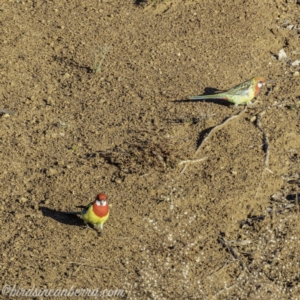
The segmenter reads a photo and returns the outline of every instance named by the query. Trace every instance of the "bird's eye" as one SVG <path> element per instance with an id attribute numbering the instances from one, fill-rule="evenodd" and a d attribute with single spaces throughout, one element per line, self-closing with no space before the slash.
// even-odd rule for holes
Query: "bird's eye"
<path id="1" fill-rule="evenodd" d="M 264 84 L 264 82 L 263 81 L 259 81 L 258 83 L 258 87 L 261 88 Z"/>

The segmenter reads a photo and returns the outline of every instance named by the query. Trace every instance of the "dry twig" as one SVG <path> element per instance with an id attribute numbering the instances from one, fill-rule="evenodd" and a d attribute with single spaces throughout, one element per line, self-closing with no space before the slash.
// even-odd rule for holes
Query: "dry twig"
<path id="1" fill-rule="evenodd" d="M 212 298 L 213 299 L 214 299 L 218 296 L 225 291 L 229 292 L 228 291 L 236 286 L 237 286 L 238 282 L 242 279 L 245 274 L 245 271 L 246 269 L 244 264 L 239 257 L 237 251 L 231 246 L 229 246 L 227 241 L 221 236 L 218 239 L 218 240 L 224 247 L 228 249 L 228 250 L 231 254 L 235 260 L 238 260 L 241 267 L 242 267 L 242 271 L 238 277 L 235 283 L 234 282 L 231 286 L 227 287 L 225 283 L 225 287 L 216 293 Z"/>
<path id="2" fill-rule="evenodd" d="M 208 158 L 206 157 L 204 157 L 204 158 L 192 160 L 185 160 L 180 162 L 179 165 L 184 164 L 186 164 L 183 169 L 182 169 L 180 173 L 183 174 L 186 169 L 188 165 L 188 163 L 194 163 L 203 161 Z"/>
<path id="3" fill-rule="evenodd" d="M 216 131 L 220 129 L 225 126 L 228 122 L 238 117 L 239 117 L 246 112 L 247 108 L 247 105 L 246 108 L 239 113 L 239 114 L 232 116 L 227 119 L 222 123 L 221 124 L 214 127 L 209 133 L 202 141 L 198 147 L 195 153 L 195 156 L 197 153 L 203 145 L 205 141 L 207 141 L 210 136 Z M 187 167 L 187 164 L 185 163 L 193 163 L 202 161 L 208 158 L 206 157 L 204 157 L 204 158 L 192 160 L 188 160 L 182 161 L 178 164 L 186 164 L 184 168 L 182 169 L 181 174 L 182 172 L 183 174 Z"/>
<path id="4" fill-rule="evenodd" d="M 244 270 L 245 270 L 245 266 L 241 259 L 240 259 L 238 254 L 234 247 L 230 246 L 229 243 L 230 242 L 227 242 L 224 238 L 220 236 L 218 239 L 219 242 L 226 248 L 227 248 L 230 253 L 231 253 L 234 258 L 234 259 L 238 260 L 240 264 L 243 269 Z"/>
<path id="5" fill-rule="evenodd" d="M 247 108 L 247 105 L 246 108 L 239 113 L 239 114 L 232 116 L 227 119 L 222 123 L 221 124 L 214 127 L 209 133 L 202 141 L 198 147 L 195 153 L 196 154 L 200 149 L 203 145 L 206 140 L 216 131 L 220 129 L 225 126 L 228 122 L 240 116 L 246 112 Z"/>
<path id="6" fill-rule="evenodd" d="M 7 114 L 12 115 L 16 113 L 13 111 L 9 111 L 5 109 L 0 109 L 0 114 Z"/>

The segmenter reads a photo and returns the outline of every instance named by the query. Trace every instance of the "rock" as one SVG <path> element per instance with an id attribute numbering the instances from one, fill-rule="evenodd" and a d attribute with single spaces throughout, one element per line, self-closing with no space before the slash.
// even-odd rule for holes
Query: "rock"
<path id="1" fill-rule="evenodd" d="M 295 60 L 292 64 L 292 66 L 296 66 L 300 65 L 300 60 Z"/>
<path id="2" fill-rule="evenodd" d="M 114 183 L 121 184 L 122 182 L 123 181 L 119 178 L 116 178 L 114 181 L 116 182 Z"/>
<path id="3" fill-rule="evenodd" d="M 281 49 L 279 52 L 278 56 L 278 60 L 281 61 L 285 61 L 287 59 L 287 55 L 285 51 L 283 50 L 285 49 Z"/>

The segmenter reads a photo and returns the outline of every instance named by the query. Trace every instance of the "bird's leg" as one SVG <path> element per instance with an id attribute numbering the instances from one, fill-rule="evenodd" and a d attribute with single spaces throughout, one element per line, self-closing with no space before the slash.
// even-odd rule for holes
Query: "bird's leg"
<path id="1" fill-rule="evenodd" d="M 101 224 L 98 224 L 95 226 L 98 232 L 99 236 L 102 236 L 103 228 L 103 223 L 99 223 Z"/>
<path id="2" fill-rule="evenodd" d="M 85 229 L 92 229 L 89 224 L 90 223 L 85 223 L 86 227 L 85 225 Z"/>
<path id="3" fill-rule="evenodd" d="M 90 224 L 86 224 L 86 229 L 93 229 L 88 225 Z"/>

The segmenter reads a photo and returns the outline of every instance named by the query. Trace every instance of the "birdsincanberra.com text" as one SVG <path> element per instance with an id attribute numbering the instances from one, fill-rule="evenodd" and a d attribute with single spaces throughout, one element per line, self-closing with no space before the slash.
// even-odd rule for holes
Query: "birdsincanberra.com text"
<path id="1" fill-rule="evenodd" d="M 99 289 L 79 288 L 71 287 L 67 289 L 48 289 L 38 288 L 34 286 L 32 288 L 26 289 L 20 287 L 16 285 L 11 286 L 6 284 L 2 289 L 2 295 L 10 297 L 85 297 L 104 298 L 108 298 L 117 297 L 124 298 L 127 294 L 125 290 L 121 289 L 105 289 L 101 290 Z"/>

